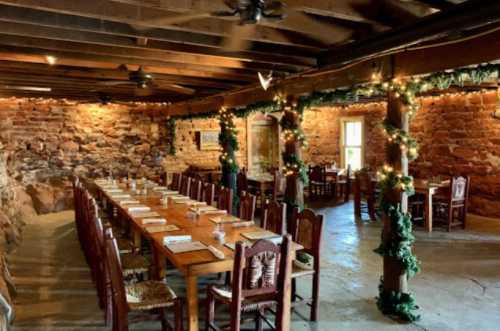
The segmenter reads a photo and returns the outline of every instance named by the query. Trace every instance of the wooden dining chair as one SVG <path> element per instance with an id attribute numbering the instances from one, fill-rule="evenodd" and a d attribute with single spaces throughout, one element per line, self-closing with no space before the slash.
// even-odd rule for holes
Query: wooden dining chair
<path id="1" fill-rule="evenodd" d="M 298 263 L 294 263 L 292 269 L 292 305 L 306 303 L 311 306 L 310 321 L 317 321 L 319 314 L 319 298 L 320 276 L 320 266 L 321 248 L 323 225 L 323 215 L 316 215 L 311 209 L 306 209 L 301 212 L 296 207 L 293 214 L 291 228 L 289 231 L 294 242 L 299 244 L 305 247 L 296 254 L 307 253 L 313 258 L 313 264 L 312 269 L 304 268 L 300 267 Z M 312 294 L 311 298 L 307 299 L 302 298 L 297 292 L 296 280 L 300 277 L 312 276 Z"/>
<path id="2" fill-rule="evenodd" d="M 202 191 L 202 181 L 195 179 L 191 179 L 190 189 L 190 193 L 189 195 L 192 200 L 198 201 L 201 199 Z"/>
<path id="3" fill-rule="evenodd" d="M 336 181 L 336 190 L 335 190 L 337 194 L 336 198 L 341 198 L 344 202 L 348 202 L 349 200 L 350 195 L 351 191 L 351 179 L 352 173 L 350 165 L 345 171 L 340 171 L 337 176 Z"/>
<path id="4" fill-rule="evenodd" d="M 256 205 L 256 196 L 248 193 L 244 191 L 242 191 L 240 196 L 239 213 L 239 218 L 246 221 L 254 221 Z"/>
<path id="5" fill-rule="evenodd" d="M 450 185 L 445 196 L 435 195 L 433 202 L 433 212 L 436 214 L 434 219 L 437 223 L 441 222 L 446 223 L 447 231 L 451 231 L 452 228 L 456 226 L 460 226 L 465 230 L 467 217 L 470 177 L 466 176 L 455 176 L 450 179 Z"/>
<path id="6" fill-rule="evenodd" d="M 218 209 L 225 210 L 226 210 L 229 215 L 233 214 L 232 213 L 233 199 L 233 190 L 228 188 L 222 187 L 220 187 L 218 197 L 218 201 L 217 205 Z"/>
<path id="7" fill-rule="evenodd" d="M 182 175 L 179 173 L 173 173 L 172 177 L 172 181 L 169 187 L 169 189 L 176 191 L 179 191 L 180 187 L 181 179 Z"/>
<path id="8" fill-rule="evenodd" d="M 273 232 L 277 234 L 284 235 L 286 232 L 286 204 L 275 201 L 271 201 L 267 200 L 263 207 L 262 228 Z"/>
<path id="9" fill-rule="evenodd" d="M 358 200 L 355 204 L 355 215 L 361 219 L 362 212 L 367 212 L 370 218 L 370 220 L 375 221 L 377 220 L 377 215 L 378 209 L 377 202 L 378 200 L 376 188 L 376 183 L 372 179 L 371 174 L 367 171 L 361 171 L 356 172 L 355 177 L 355 185 L 356 195 L 355 199 Z"/>
<path id="10" fill-rule="evenodd" d="M 202 187 L 202 193 L 199 201 L 202 201 L 207 203 L 207 205 L 211 206 L 214 204 L 215 198 L 215 185 L 211 183 L 205 182 Z"/>
<path id="11" fill-rule="evenodd" d="M 242 193 L 243 192 L 248 192 L 249 187 L 248 186 L 248 181 L 246 172 L 245 168 L 243 168 L 238 172 L 236 180 L 237 182 L 237 194 L 239 197 Z"/>
<path id="12" fill-rule="evenodd" d="M 242 313 L 253 313 L 256 326 L 256 330 L 262 330 L 262 321 L 272 325 L 265 315 L 265 309 L 277 307 L 276 322 L 276 330 L 284 331 L 282 322 L 285 311 L 286 289 L 290 283 L 291 259 L 291 237 L 288 235 L 284 237 L 280 247 L 269 241 L 259 240 L 249 248 L 242 242 L 236 242 L 233 272 L 233 280 L 231 288 L 222 288 L 210 285 L 207 291 L 206 330 L 221 330 L 215 324 L 215 305 L 220 303 L 230 306 L 230 314 L 231 318 L 229 327 L 230 331 L 240 331 Z"/>
<path id="13" fill-rule="evenodd" d="M 311 196 L 323 196 L 329 194 L 330 190 L 330 185 L 327 181 L 326 176 L 326 167 L 318 165 L 310 168 L 309 171 L 309 192 Z"/>
<path id="14" fill-rule="evenodd" d="M 191 179 L 190 177 L 182 175 L 181 182 L 179 192 L 181 195 L 188 196 L 190 195 Z"/>
<path id="15" fill-rule="evenodd" d="M 162 330 L 165 331 L 169 328 L 178 331 L 182 330 L 182 301 L 176 295 L 171 288 L 167 286 L 164 282 L 148 280 L 125 286 L 122 271 L 120 258 L 116 241 L 112 236 L 111 231 L 106 231 L 106 264 L 109 275 L 112 296 L 113 308 L 113 331 L 128 331 L 129 324 L 147 320 L 161 320 Z M 175 322 L 173 326 L 167 321 L 165 309 L 173 306 Z M 140 316 L 135 316 L 133 320 L 128 318 L 131 311 L 142 315 Z M 156 315 L 151 313 L 156 311 Z"/>

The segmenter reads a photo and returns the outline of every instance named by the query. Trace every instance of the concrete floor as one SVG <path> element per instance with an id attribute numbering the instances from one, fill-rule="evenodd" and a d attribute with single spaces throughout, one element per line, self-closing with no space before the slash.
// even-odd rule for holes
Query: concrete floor
<path id="1" fill-rule="evenodd" d="M 421 308 L 422 319 L 418 323 L 409 325 L 399 324 L 381 315 L 376 308 L 375 299 L 381 268 L 381 258 L 372 252 L 380 240 L 380 222 L 354 221 L 351 203 L 333 208 L 318 208 L 319 212 L 325 215 L 326 225 L 323 246 L 320 323 L 305 322 L 298 314 L 293 314 L 292 330 L 430 330 L 437 331 L 460 330 L 500 331 L 500 222 L 476 217 L 471 218 L 469 230 L 449 233 L 439 230 L 430 235 L 417 229 L 415 251 L 423 265 L 423 271 L 409 283 Z M 76 239 L 71 211 L 41 217 L 26 227 L 22 246 L 9 259 L 13 276 L 19 292 L 16 302 L 16 319 L 13 331 L 35 331 L 50 330 L 59 331 L 94 330 L 103 331 L 102 314 L 97 307 L 95 291 Z M 181 278 L 171 273 L 168 280 L 179 294 L 183 295 Z M 160 324 L 147 323 L 133 326 L 130 330 L 160 330 Z M 305 293 L 310 289 L 309 282 L 304 278 L 300 283 L 300 290 Z M 215 281 L 211 277 L 200 284 L 200 291 L 204 291 L 207 282 Z M 299 313 L 306 315 L 307 309 L 298 309 Z"/>

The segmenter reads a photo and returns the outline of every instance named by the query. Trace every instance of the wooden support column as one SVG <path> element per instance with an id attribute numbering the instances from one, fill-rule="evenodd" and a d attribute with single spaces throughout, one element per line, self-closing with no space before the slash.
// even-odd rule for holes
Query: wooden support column
<path id="1" fill-rule="evenodd" d="M 292 174 L 287 174 L 286 180 L 285 201 L 289 204 L 293 204 L 302 207 L 304 206 L 304 191 L 303 184 L 297 171 Z M 297 160 L 302 160 L 301 142 L 296 139 L 290 139 L 285 141 L 284 148 L 284 158 L 285 166 L 288 159 L 293 158 Z M 291 105 L 293 104 L 293 99 L 289 98 L 284 108 L 283 122 L 285 121 L 292 124 L 294 128 L 301 129 L 301 119 L 300 114 L 293 109 Z"/>
<path id="2" fill-rule="evenodd" d="M 400 261 L 390 256 L 384 256 L 383 260 L 384 290 L 386 294 L 392 291 L 406 293 L 408 292 L 408 284 L 406 272 L 404 267 Z M 388 100 L 387 119 L 390 125 L 400 129 L 408 130 L 408 116 L 404 105 L 394 92 L 388 91 Z M 394 169 L 395 172 L 403 174 L 404 176 L 408 175 L 408 162 L 405 152 L 403 154 L 398 144 L 388 144 L 386 148 L 386 164 Z M 407 196 L 398 187 L 388 192 L 386 197 L 384 197 L 385 201 L 392 204 L 401 204 L 402 212 L 407 213 Z M 384 224 L 382 239 L 384 243 L 390 242 L 394 229 L 391 228 L 391 221 L 388 216 L 384 214 L 383 218 Z"/>

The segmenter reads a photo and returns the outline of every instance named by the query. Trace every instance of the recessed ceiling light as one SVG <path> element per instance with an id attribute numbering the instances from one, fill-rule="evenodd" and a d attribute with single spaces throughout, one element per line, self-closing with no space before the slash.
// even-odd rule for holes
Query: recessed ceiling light
<path id="1" fill-rule="evenodd" d="M 46 60 L 49 65 L 53 65 L 57 62 L 57 58 L 53 56 L 49 55 L 47 55 L 46 58 Z"/>

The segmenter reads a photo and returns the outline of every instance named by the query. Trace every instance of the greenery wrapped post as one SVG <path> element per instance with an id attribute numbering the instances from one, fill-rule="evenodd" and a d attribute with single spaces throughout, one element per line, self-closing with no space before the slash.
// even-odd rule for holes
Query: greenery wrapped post
<path id="1" fill-rule="evenodd" d="M 296 207 L 303 209 L 304 205 L 304 185 L 308 182 L 307 168 L 302 159 L 302 153 L 301 149 L 306 146 L 305 135 L 301 128 L 302 116 L 302 112 L 303 108 L 299 108 L 295 102 L 290 98 L 286 99 L 280 96 L 276 96 L 276 101 L 283 106 L 284 113 L 280 123 L 284 142 L 283 163 L 283 171 L 286 177 L 285 201 L 289 209 Z"/>
<path id="2" fill-rule="evenodd" d="M 234 122 L 234 116 L 230 111 L 223 107 L 219 111 L 219 122 L 220 126 L 219 143 L 221 147 L 221 154 L 219 160 L 220 160 L 222 173 L 221 184 L 226 187 L 231 188 L 235 195 L 237 191 L 236 182 L 236 177 L 239 169 L 236 158 L 235 153 L 238 149 L 237 132 Z"/>
<path id="3" fill-rule="evenodd" d="M 176 152 L 176 148 L 175 144 L 176 140 L 176 119 L 172 117 L 168 117 L 167 122 L 167 133 L 168 155 L 170 155 L 175 156 Z"/>
<path id="4" fill-rule="evenodd" d="M 387 117 L 384 122 L 384 127 L 388 137 L 388 142 L 386 148 L 386 165 L 379 173 L 381 193 L 381 203 L 384 213 L 383 219 L 384 223 L 382 234 L 382 241 L 380 245 L 375 251 L 383 256 L 383 274 L 379 288 L 379 296 L 377 300 L 378 307 L 384 314 L 397 317 L 403 320 L 412 322 L 420 318 L 413 313 L 418 308 L 413 297 L 408 291 L 408 278 L 412 276 L 419 271 L 418 261 L 411 251 L 411 245 L 414 240 L 412 233 L 411 217 L 407 212 L 407 196 L 413 193 L 412 178 L 408 176 L 408 159 L 416 157 L 416 144 L 408 134 L 409 116 L 405 102 L 397 91 L 402 85 L 393 85 L 388 92 L 388 108 Z"/>

